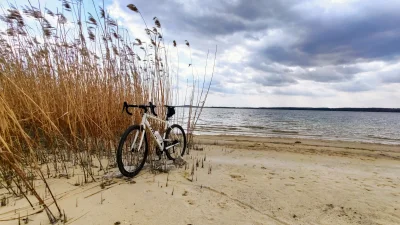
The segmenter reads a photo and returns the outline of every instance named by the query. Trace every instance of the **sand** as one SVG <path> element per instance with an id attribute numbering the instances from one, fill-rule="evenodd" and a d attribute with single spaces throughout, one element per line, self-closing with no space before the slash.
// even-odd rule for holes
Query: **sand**
<path id="1" fill-rule="evenodd" d="M 59 204 L 67 216 L 65 224 L 228 224 L 400 224 L 400 146 L 333 141 L 274 138 L 263 138 L 236 136 L 201 136 L 196 139 L 198 150 L 193 150 L 184 158 L 189 164 L 189 168 L 172 168 L 169 173 L 152 174 L 147 167 L 134 179 L 118 178 L 116 168 L 114 174 L 106 175 L 110 179 L 103 190 L 100 185 L 103 175 L 101 171 L 97 177 L 98 181 L 75 187 L 79 174 L 69 179 L 63 178 L 49 179 L 50 184 L 58 199 Z M 40 210 L 37 206 L 34 211 L 24 199 L 10 198 L 8 205 L 0 208 L 0 225 L 18 224 L 18 220 L 9 220 L 20 215 L 21 219 Z M 43 212 L 28 216 L 29 224 L 49 224 L 46 214 Z M 196 160 L 203 160 L 195 170 L 192 182 L 191 169 Z M 53 204 L 51 210 L 58 214 Z M 38 192 L 45 197 L 45 192 Z M 46 199 L 50 199 L 48 193 Z"/>

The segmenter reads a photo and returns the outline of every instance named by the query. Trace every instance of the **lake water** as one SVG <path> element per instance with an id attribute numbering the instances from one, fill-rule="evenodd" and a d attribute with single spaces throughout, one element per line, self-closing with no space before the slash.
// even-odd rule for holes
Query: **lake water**
<path id="1" fill-rule="evenodd" d="M 260 109 L 236 109 L 204 108 L 197 125 L 195 134 L 201 134 L 214 135 L 218 134 L 233 135 L 242 135 L 272 137 L 294 137 L 318 139 L 357 141 L 390 144 L 400 144 L 400 113 L 368 112 L 348 112 L 328 111 L 282 110 Z M 179 117 L 181 117 L 182 107 L 177 112 Z M 186 115 L 187 117 L 187 109 L 185 109 Z"/>

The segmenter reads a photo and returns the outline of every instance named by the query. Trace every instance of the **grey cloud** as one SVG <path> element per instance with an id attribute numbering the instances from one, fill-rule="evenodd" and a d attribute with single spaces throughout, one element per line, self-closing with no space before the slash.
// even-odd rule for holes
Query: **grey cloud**
<path id="1" fill-rule="evenodd" d="M 283 89 L 280 89 L 273 91 L 273 94 L 279 95 L 283 95 L 298 96 L 316 96 L 316 94 L 312 92 L 308 91 L 301 91 L 289 89 L 281 90 Z"/>
<path id="2" fill-rule="evenodd" d="M 332 56 L 331 63 L 338 64 L 348 63 L 356 59 L 372 60 L 381 58 L 385 59 L 389 59 L 394 57 L 400 55 L 400 49 L 395 47 L 400 41 L 400 30 L 396 21 L 400 21 L 400 15 L 398 13 L 390 15 L 383 15 L 380 17 L 368 17 L 359 21 L 354 21 L 349 18 L 337 24 L 321 23 L 313 23 L 307 24 L 309 31 L 303 41 L 296 46 L 305 54 L 317 56 L 321 54 L 328 54 Z"/>
<path id="3" fill-rule="evenodd" d="M 302 5 L 305 1 L 255 0 L 250 1 L 242 0 L 233 2 L 227 1 L 212 1 L 208 0 L 185 3 L 174 1 L 157 1 L 153 0 L 147 1 L 141 0 L 136 4 L 149 20 L 153 16 L 158 16 L 163 24 L 175 34 L 189 34 L 192 36 L 184 38 L 202 42 L 215 42 L 218 35 L 229 36 L 238 32 L 243 32 L 243 37 L 254 40 L 260 38 L 253 34 L 261 30 L 267 30 L 271 28 L 282 29 L 290 35 L 295 35 L 299 40 L 295 43 L 285 47 L 277 46 L 255 49 L 253 57 L 262 58 L 288 65 L 313 66 L 319 66 L 327 64 L 349 64 L 357 60 L 389 59 L 400 55 L 400 48 L 396 47 L 400 41 L 400 29 L 398 25 L 400 4 L 393 1 L 389 7 L 383 7 L 381 3 L 375 1 L 352 6 L 357 8 L 353 14 L 345 15 L 334 13 L 320 14 L 322 18 L 310 18 L 310 14 L 319 14 L 317 7 L 315 11 L 299 10 L 297 6 Z M 122 4 L 124 6 L 131 1 L 124 0 Z"/>
<path id="4" fill-rule="evenodd" d="M 228 88 L 226 84 L 227 84 L 226 82 L 217 80 L 216 81 L 215 79 L 210 88 L 210 92 L 214 93 L 218 93 L 233 94 L 237 93 L 238 91 L 232 88 Z"/>
<path id="5" fill-rule="evenodd" d="M 349 68 L 345 68 L 341 66 L 327 66 L 325 67 L 318 67 L 311 71 L 306 71 L 298 75 L 297 75 L 300 79 L 316 81 L 317 82 L 339 82 L 353 79 L 354 75 L 362 71 L 361 69 L 355 67 Z"/>
<path id="6" fill-rule="evenodd" d="M 282 65 L 278 66 L 275 64 L 258 64 L 253 62 L 252 64 L 253 68 L 257 68 L 258 70 L 263 71 L 269 73 L 283 74 L 288 77 L 295 80 L 309 80 L 319 82 L 340 82 L 345 81 L 352 80 L 357 73 L 363 72 L 362 68 L 353 65 L 339 66 L 334 66 L 314 67 L 311 69 L 307 68 L 297 69 L 299 70 L 294 70 L 288 67 Z"/>
<path id="7" fill-rule="evenodd" d="M 306 53 L 300 52 L 295 49 L 285 48 L 278 46 L 272 46 L 274 47 L 269 47 L 261 52 L 257 53 L 260 55 L 264 55 L 264 57 L 273 62 L 279 62 L 279 63 L 288 65 L 293 66 L 299 65 L 304 66 L 310 66 L 312 65 L 308 55 Z"/>
<path id="8" fill-rule="evenodd" d="M 392 71 L 379 74 L 379 75 L 381 78 L 382 82 L 387 83 L 400 83 L 400 70 L 396 71 Z"/>
<path id="9" fill-rule="evenodd" d="M 213 14 L 215 15 L 201 16 L 187 18 L 187 23 L 183 27 L 189 30 L 198 32 L 202 32 L 202 36 L 230 35 L 236 32 L 244 30 L 248 27 L 243 21 L 226 17 L 226 15 Z"/>
<path id="10" fill-rule="evenodd" d="M 353 65 L 342 65 L 340 66 L 336 66 L 334 67 L 337 72 L 340 73 L 349 75 L 353 75 L 364 71 L 363 69 L 357 66 Z"/>
<path id="11" fill-rule="evenodd" d="M 259 41 L 260 39 L 261 38 L 255 35 L 250 33 L 246 33 L 245 35 L 244 33 L 244 38 L 247 39 L 254 41 Z"/>
<path id="12" fill-rule="evenodd" d="M 384 4 L 374 1 L 369 2 L 363 2 L 358 5 L 352 5 L 356 9 L 353 14 L 330 13 L 331 15 L 320 14 L 321 18 L 316 17 L 310 18 L 309 14 L 319 14 L 317 7 L 314 12 L 297 10 L 281 24 L 283 30 L 287 33 L 296 36 L 298 39 L 296 43 L 289 44 L 282 46 L 270 46 L 256 52 L 254 56 L 268 60 L 288 65 L 311 66 L 350 64 L 355 62 L 370 61 L 380 59 L 387 60 L 391 60 L 400 55 L 400 48 L 396 47 L 400 42 L 400 29 L 397 22 L 400 21 L 400 4 L 393 2 L 389 4 Z M 362 6 L 369 5 L 368 7 Z"/>
<path id="13" fill-rule="evenodd" d="M 289 6 L 297 1 L 291 0 L 271 0 L 267 1 L 263 0 L 250 0 L 252 1 L 244 0 L 240 0 L 235 4 L 229 5 L 225 10 L 233 14 L 238 16 L 244 20 L 254 21 L 255 20 L 264 20 L 268 19 L 273 20 L 284 20 L 292 15 L 289 10 Z"/>
<path id="14" fill-rule="evenodd" d="M 335 96 L 330 92 L 322 91 L 318 91 L 300 90 L 295 89 L 287 87 L 282 89 L 282 88 L 274 90 L 272 93 L 278 95 L 298 96 L 303 96 L 320 97 L 330 97 Z"/>
<path id="15" fill-rule="evenodd" d="M 208 0 L 183 3 L 178 1 L 139 0 L 135 4 L 144 15 L 147 21 L 151 21 L 152 16 L 156 16 L 160 19 L 161 23 L 176 34 L 191 33 L 194 38 L 210 37 L 214 38 L 219 35 L 231 35 L 234 33 L 242 31 L 252 31 L 262 29 L 267 27 L 267 23 L 262 19 L 256 21 L 252 18 L 260 17 L 264 11 L 254 5 L 250 2 L 266 5 L 261 1 L 240 1 L 235 5 L 228 1 L 212 1 Z M 130 3 L 130 0 L 122 0 L 121 6 L 127 11 L 129 11 L 125 6 Z M 195 12 L 188 10 L 188 8 L 194 9 Z M 280 1 L 274 0 L 275 3 Z"/>
<path id="16" fill-rule="evenodd" d="M 352 82 L 343 83 L 339 84 L 336 84 L 333 86 L 335 90 L 346 92 L 360 92 L 369 91 L 375 89 L 375 85 L 372 83 L 368 83 L 364 81 L 356 80 L 358 81 Z"/>
<path id="17" fill-rule="evenodd" d="M 254 61 L 250 61 L 249 64 L 252 68 L 265 72 L 272 73 L 288 73 L 293 72 L 289 69 L 280 67 L 275 64 L 271 62 L 261 62 L 257 60 L 252 60 Z"/>
<path id="18" fill-rule="evenodd" d="M 252 78 L 252 81 L 258 84 L 265 86 L 287 86 L 292 84 L 296 84 L 298 83 L 297 80 L 296 80 L 289 76 L 281 74 L 261 74 Z"/>

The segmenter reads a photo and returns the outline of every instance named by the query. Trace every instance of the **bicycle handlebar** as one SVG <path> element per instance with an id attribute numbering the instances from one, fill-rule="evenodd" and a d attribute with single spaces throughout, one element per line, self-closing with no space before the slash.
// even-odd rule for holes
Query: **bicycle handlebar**
<path id="1" fill-rule="evenodd" d="M 132 115 L 133 115 L 129 110 L 130 107 L 135 108 L 133 107 L 143 109 L 146 114 L 147 112 L 147 108 L 150 108 L 151 109 L 151 113 L 155 116 L 157 116 L 157 115 L 154 109 L 155 109 L 156 105 L 153 105 L 152 102 L 149 102 L 149 105 L 130 105 L 125 101 L 123 105 L 122 114 L 125 110 L 127 114 Z"/>

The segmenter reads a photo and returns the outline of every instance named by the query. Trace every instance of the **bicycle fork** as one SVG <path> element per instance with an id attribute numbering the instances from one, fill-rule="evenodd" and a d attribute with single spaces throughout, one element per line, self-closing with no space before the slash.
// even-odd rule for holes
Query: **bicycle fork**
<path id="1" fill-rule="evenodd" d="M 133 152 L 135 151 L 135 146 L 136 144 L 137 146 L 137 151 L 139 151 L 143 142 L 144 135 L 145 133 L 144 129 L 141 128 L 135 135 L 134 139 L 130 147 L 132 153 Z M 143 131 L 140 136 L 140 140 L 138 144 L 138 146 L 137 143 L 138 142 L 136 142 L 138 138 L 139 134 L 142 130 Z"/>

